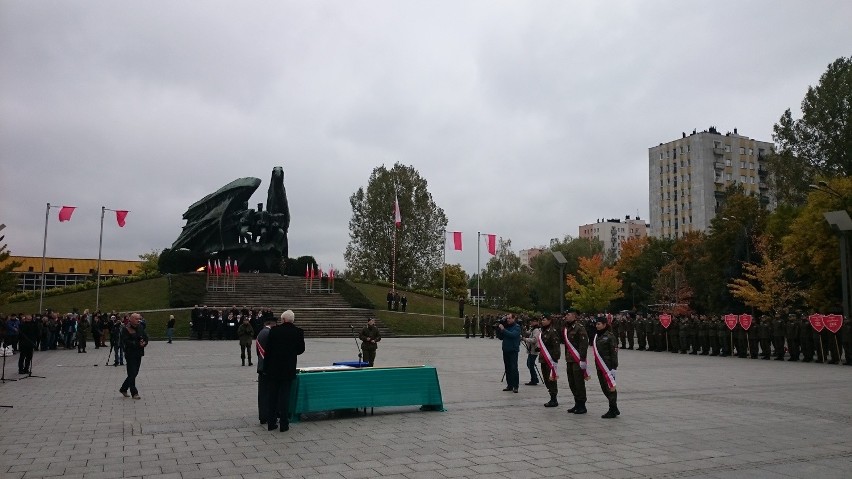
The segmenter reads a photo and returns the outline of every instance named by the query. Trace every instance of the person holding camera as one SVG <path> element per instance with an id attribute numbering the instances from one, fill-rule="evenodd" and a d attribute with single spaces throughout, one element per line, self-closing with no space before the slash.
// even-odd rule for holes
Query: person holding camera
<path id="1" fill-rule="evenodd" d="M 541 330 L 539 327 L 539 319 L 534 317 L 530 321 L 530 330 L 524 335 L 523 342 L 528 354 L 526 363 L 531 375 L 531 381 L 524 384 L 526 385 L 533 386 L 538 385 L 538 374 L 536 368 L 536 362 L 539 357 L 539 346 L 538 341 Z"/>
<path id="2" fill-rule="evenodd" d="M 120 337 L 125 357 L 127 373 L 127 377 L 118 391 L 125 397 L 130 397 L 132 394 L 133 399 L 141 399 L 136 388 L 135 380 L 139 372 L 141 365 L 141 361 L 144 354 L 144 349 L 148 343 L 148 337 L 144 330 L 144 327 L 140 326 L 141 315 L 137 313 L 130 314 L 128 323 L 122 328 Z"/>
<path id="3" fill-rule="evenodd" d="M 518 359 L 519 350 L 521 339 L 521 332 L 520 327 L 516 322 L 515 316 L 510 313 L 496 325 L 496 335 L 502 342 L 502 347 L 505 377 L 507 382 L 507 387 L 502 391 L 509 391 L 518 392 L 519 382 Z"/>

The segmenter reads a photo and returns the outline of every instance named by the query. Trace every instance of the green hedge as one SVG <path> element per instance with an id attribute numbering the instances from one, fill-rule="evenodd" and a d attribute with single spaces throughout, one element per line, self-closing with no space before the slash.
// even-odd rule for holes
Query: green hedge
<path id="1" fill-rule="evenodd" d="M 340 279 L 335 279 L 335 289 L 353 308 L 376 309 L 375 304 L 371 301 L 358 289 L 346 280 Z"/>
<path id="2" fill-rule="evenodd" d="M 169 300 L 169 305 L 174 308 L 189 307 L 203 303 L 206 293 L 206 275 L 202 273 L 187 273 L 189 274 L 170 275 Z"/>

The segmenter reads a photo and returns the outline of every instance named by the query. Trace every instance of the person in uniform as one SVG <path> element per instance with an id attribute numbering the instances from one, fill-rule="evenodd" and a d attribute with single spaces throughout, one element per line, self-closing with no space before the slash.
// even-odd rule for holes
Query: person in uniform
<path id="1" fill-rule="evenodd" d="M 541 321 L 541 327 L 539 336 L 542 344 L 546 349 L 554 365 L 557 365 L 560 359 L 562 341 L 557 330 L 552 323 L 553 318 L 550 316 L 544 316 Z M 539 355 L 539 361 L 541 365 L 542 378 L 550 396 L 549 402 L 545 403 L 543 407 L 558 407 L 557 397 L 558 393 L 557 378 L 555 377 L 551 379 L 551 369 L 542 351 Z"/>
<path id="2" fill-rule="evenodd" d="M 785 326 L 785 335 L 790 356 L 788 361 L 798 361 L 800 356 L 799 343 L 799 322 L 795 313 L 789 313 Z"/>
<path id="3" fill-rule="evenodd" d="M 539 354 L 538 336 L 542 333 L 539 327 L 539 319 L 534 317 L 530 321 L 529 330 L 524 333 L 522 341 L 528 354 L 526 363 L 531 376 L 530 382 L 524 384 L 526 385 L 533 386 L 538 385 L 538 373 L 536 369 L 536 364 Z"/>
<path id="4" fill-rule="evenodd" d="M 359 338 L 362 342 L 363 362 L 367 362 L 369 367 L 373 368 L 377 350 L 377 343 L 382 340 L 379 330 L 376 325 L 376 318 L 370 318 L 365 326 L 359 334 Z"/>
<path id="5" fill-rule="evenodd" d="M 689 317 L 682 317 L 680 322 L 678 335 L 679 349 L 680 354 L 688 354 L 690 346 L 689 337 L 691 334 L 692 329 L 692 325 L 691 321 Z"/>
<path id="6" fill-rule="evenodd" d="M 738 320 L 733 331 L 736 340 L 737 358 L 748 358 L 748 343 L 747 332 L 742 326 Z"/>
<path id="7" fill-rule="evenodd" d="M 678 353 L 680 349 L 679 340 L 680 325 L 681 319 L 677 315 L 672 314 L 671 324 L 666 332 L 668 339 L 669 352 L 674 353 Z"/>
<path id="8" fill-rule="evenodd" d="M 758 324 L 757 335 L 760 344 L 761 354 L 761 358 L 768 361 L 771 357 L 771 353 L 770 349 L 772 328 L 771 320 L 769 316 L 764 314 L 762 315 Z"/>
<path id="9" fill-rule="evenodd" d="M 250 318 L 246 315 L 242 317 L 242 321 L 240 325 L 237 329 L 237 335 L 240 347 L 241 354 L 242 366 L 246 366 L 246 354 L 248 357 L 248 365 L 252 367 L 252 358 L 251 354 L 252 342 L 254 331 L 250 323 Z"/>
<path id="10" fill-rule="evenodd" d="M 19 334 L 19 355 L 18 364 L 19 374 L 29 374 L 31 371 L 33 353 L 36 348 L 36 339 L 38 336 L 38 325 L 33 320 L 32 316 L 28 314 L 23 314 L 21 318 Z"/>
<path id="11" fill-rule="evenodd" d="M 625 325 L 623 319 L 623 315 L 619 314 L 613 318 L 611 326 L 614 334 L 620 342 L 620 349 L 626 349 L 626 330 Z"/>
<path id="12" fill-rule="evenodd" d="M 635 319 L 628 313 L 625 317 L 625 326 L 627 338 L 628 345 L 627 349 L 632 350 L 634 349 L 635 323 Z"/>
<path id="13" fill-rule="evenodd" d="M 731 333 L 725 322 L 722 318 L 717 316 L 717 337 L 719 344 L 719 357 L 726 357 L 733 354 L 731 342 Z"/>
<path id="14" fill-rule="evenodd" d="M 775 356 L 775 360 L 784 360 L 785 348 L 785 334 L 786 328 L 784 318 L 778 313 L 773 320 L 772 323 L 773 347 Z"/>
<path id="15" fill-rule="evenodd" d="M 281 323 L 270 330 L 267 340 L 264 363 L 264 370 L 267 375 L 269 390 L 267 415 L 267 428 L 270 432 L 278 427 L 278 420 L 280 416 L 280 432 L 289 431 L 289 405 L 292 382 L 296 375 L 297 363 L 297 356 L 305 352 L 304 331 L 294 325 L 295 316 L 292 310 L 288 310 L 281 314 Z"/>
<path id="16" fill-rule="evenodd" d="M 826 364 L 839 364 L 840 360 L 840 339 L 837 334 L 831 331 L 826 327 L 824 327 L 821 333 L 822 341 L 825 352 L 824 353 L 825 359 L 828 360 Z"/>
<path id="17" fill-rule="evenodd" d="M 699 321 L 697 315 L 692 314 L 688 320 L 689 328 L 687 332 L 687 340 L 689 347 L 689 354 L 694 355 L 698 355 L 699 345 L 698 339 L 699 333 Z"/>
<path id="18" fill-rule="evenodd" d="M 478 319 L 479 322 L 480 338 L 484 338 L 485 336 L 485 331 L 486 327 L 485 325 L 486 317 L 482 315 L 480 315 Z"/>
<path id="19" fill-rule="evenodd" d="M 392 290 L 389 290 L 386 296 L 387 306 L 387 308 L 389 311 L 393 309 L 393 306 L 394 294 Z"/>
<path id="20" fill-rule="evenodd" d="M 471 319 L 471 336 L 475 338 L 477 333 L 477 324 L 480 320 L 476 317 L 478 316 L 473 316 Z"/>
<path id="21" fill-rule="evenodd" d="M 799 321 L 800 322 L 799 333 L 799 340 L 802 356 L 802 361 L 808 363 L 813 361 L 814 355 L 814 347 L 815 347 L 813 331 L 808 318 L 803 314 Z"/>
<path id="22" fill-rule="evenodd" d="M 844 353 L 845 361 L 843 364 L 852 366 L 852 344 L 852 327 L 848 318 L 844 318 L 843 324 L 842 324 L 840 332 L 841 339 L 841 343 L 844 349 Z"/>
<path id="23" fill-rule="evenodd" d="M 646 350 L 647 339 L 645 326 L 646 320 L 642 314 L 638 315 L 635 323 L 635 327 L 637 336 L 638 350 L 642 351 Z"/>
<path id="24" fill-rule="evenodd" d="M 464 318 L 463 326 L 465 334 L 465 339 L 469 339 L 470 335 L 471 323 L 471 319 L 467 314 Z"/>
<path id="25" fill-rule="evenodd" d="M 577 353 L 577 361 L 573 356 L 566 343 L 566 370 L 569 386 L 574 399 L 574 406 L 566 411 L 575 414 L 585 414 L 587 410 L 585 404 L 587 399 L 585 381 L 585 374 L 587 367 L 586 360 L 589 340 L 586 328 L 573 312 L 569 312 L 564 316 L 565 325 L 564 336 Z"/>
<path id="26" fill-rule="evenodd" d="M 618 367 L 618 350 L 614 336 L 609 330 L 609 326 L 605 318 L 597 318 L 595 325 L 597 333 L 593 340 L 600 358 L 613 376 L 615 375 L 615 371 Z M 609 404 L 609 409 L 601 418 L 614 418 L 620 414 L 617 404 L 617 392 L 615 388 L 610 388 L 607 384 L 604 374 L 599 365 L 596 370 L 600 385 L 603 393 L 607 399 Z"/>

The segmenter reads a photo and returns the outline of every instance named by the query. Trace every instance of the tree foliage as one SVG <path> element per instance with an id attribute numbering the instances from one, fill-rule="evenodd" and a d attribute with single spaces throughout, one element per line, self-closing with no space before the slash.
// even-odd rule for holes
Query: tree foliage
<path id="1" fill-rule="evenodd" d="M 760 262 L 753 262 L 745 263 L 742 277 L 734 279 L 728 286 L 734 296 L 740 299 L 748 306 L 752 306 L 762 312 L 777 315 L 796 309 L 801 293 L 799 289 L 789 278 L 788 270 L 780 253 L 780 249 L 769 235 L 763 235 L 757 239 L 755 252 Z"/>
<path id="2" fill-rule="evenodd" d="M 347 263 L 348 274 L 355 278 L 390 281 L 392 277 L 394 252 L 394 233 L 396 228 L 396 283 L 414 286 L 424 286 L 429 284 L 435 271 L 441 267 L 444 235 L 447 220 L 442 209 L 437 206 L 427 188 L 427 181 L 412 167 L 396 163 L 390 170 L 382 166 L 375 168 L 370 176 L 366 189 L 361 186 L 350 198 L 352 216 L 349 223 L 350 237 L 344 256 Z M 394 223 L 394 195 L 398 197 L 402 219 L 401 227 L 397 228 Z"/>
<path id="3" fill-rule="evenodd" d="M 499 238 L 496 255 L 489 260 L 485 269 L 482 273 L 481 286 L 485 291 L 489 302 L 495 305 L 506 307 L 511 306 L 528 309 L 532 307 L 530 281 L 530 271 L 528 267 L 523 267 L 518 256 L 511 249 L 511 240 Z"/>
<path id="4" fill-rule="evenodd" d="M 841 57 L 830 64 L 820 78 L 818 85 L 809 87 L 801 104 L 802 118 L 795 120 L 788 108 L 774 127 L 773 138 L 777 145 L 777 152 L 768 158 L 768 166 L 771 173 L 770 179 L 777 192 L 780 201 L 796 205 L 804 204 L 808 191 L 808 185 L 813 183 L 815 178 L 835 178 L 852 176 L 852 58 Z"/>
<path id="5" fill-rule="evenodd" d="M 22 263 L 9 260 L 11 253 L 7 249 L 7 245 L 3 243 L 0 247 L 0 304 L 5 304 L 9 296 L 15 293 L 17 289 L 17 277 L 13 272 L 15 268 L 19 267 Z M 0 236 L 1 242 L 5 236 Z"/>
<path id="6" fill-rule="evenodd" d="M 561 290 L 564 286 L 567 275 L 575 273 L 579 265 L 579 258 L 592 256 L 597 253 L 601 253 L 603 249 L 603 243 L 596 239 L 576 238 L 567 235 L 561 240 L 552 240 L 549 250 L 533 258 L 530 263 L 531 269 L 531 292 L 534 309 L 545 312 L 554 312 L 559 310 Z M 561 252 L 567 261 L 563 268 L 564 276 L 560 278 L 560 268 L 551 251 Z"/>
<path id="7" fill-rule="evenodd" d="M 151 250 L 150 252 L 137 255 L 142 262 L 139 267 L 138 274 L 143 275 L 151 275 L 159 273 L 159 264 L 160 252 L 156 250 Z"/>
<path id="8" fill-rule="evenodd" d="M 445 295 L 450 298 L 467 297 L 468 281 L 469 279 L 467 274 L 463 269 L 460 264 L 447 264 L 441 269 L 436 270 L 433 275 L 432 288 L 440 291 L 444 286 L 444 279 L 446 282 L 446 288 Z"/>
<path id="9" fill-rule="evenodd" d="M 655 309 L 679 316 L 690 314 L 693 310 L 692 303 L 694 292 L 688 281 L 683 269 L 675 258 L 661 268 L 658 275 L 654 280 L 652 286 L 657 307 Z"/>
<path id="10" fill-rule="evenodd" d="M 618 277 L 618 270 L 603 265 L 603 255 L 599 253 L 591 257 L 583 257 L 579 259 L 579 266 L 576 274 L 568 275 L 567 282 L 568 290 L 566 297 L 571 303 L 575 309 L 585 313 L 592 313 L 605 311 L 613 300 L 624 296 L 621 290 L 622 282 Z"/>

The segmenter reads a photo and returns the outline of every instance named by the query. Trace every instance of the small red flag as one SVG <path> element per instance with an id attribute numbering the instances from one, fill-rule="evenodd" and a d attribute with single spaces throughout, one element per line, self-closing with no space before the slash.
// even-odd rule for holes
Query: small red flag
<path id="1" fill-rule="evenodd" d="M 492 234 L 488 234 L 487 237 L 487 246 L 488 252 L 492 255 L 496 255 L 496 235 Z"/>
<path id="2" fill-rule="evenodd" d="M 462 251 L 462 232 L 458 231 L 457 232 L 453 232 L 453 236 L 454 250 L 458 251 Z"/>
<path id="3" fill-rule="evenodd" d="M 209 260 L 208 258 L 207 273 L 209 276 L 212 272 L 212 266 L 210 258 Z"/>
<path id="4" fill-rule="evenodd" d="M 116 213 L 116 217 L 117 223 L 119 227 L 124 227 L 126 223 L 125 224 L 125 220 L 129 211 L 125 210 L 116 210 L 115 213 Z"/>
<path id="5" fill-rule="evenodd" d="M 76 207 L 68 206 L 62 206 L 59 212 L 58 218 L 60 222 L 70 221 L 72 215 Z"/>
<path id="6" fill-rule="evenodd" d="M 239 271 L 237 259 L 233 260 L 233 272 L 234 276 L 238 276 L 239 275 Z"/>
<path id="7" fill-rule="evenodd" d="M 231 273 L 230 258 L 229 258 L 225 260 L 225 268 L 224 266 L 225 275 L 230 275 Z"/>

